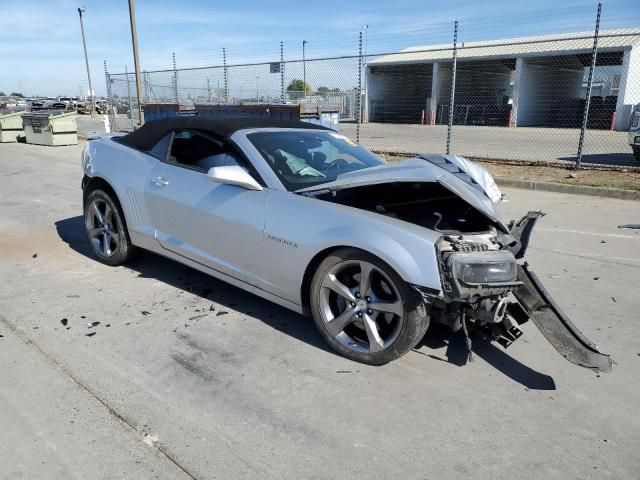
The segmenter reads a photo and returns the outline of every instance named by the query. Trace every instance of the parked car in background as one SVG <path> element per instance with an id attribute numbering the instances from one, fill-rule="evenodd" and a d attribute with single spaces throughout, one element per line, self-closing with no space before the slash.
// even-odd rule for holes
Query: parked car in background
<path id="1" fill-rule="evenodd" d="M 531 319 L 563 357 L 581 366 L 604 372 L 611 370 L 612 360 L 582 335 L 552 299 L 523 259 L 533 227 L 542 212 L 531 211 L 520 220 L 505 224 L 493 205 L 502 195 L 488 172 L 482 166 L 456 156 L 425 155 L 390 164 L 334 130 L 308 123 L 249 117 L 218 119 L 191 117 L 175 117 L 146 123 L 136 131 L 124 136 L 106 134 L 88 142 L 82 154 L 84 215 L 87 238 L 97 259 L 108 265 L 120 265 L 130 260 L 139 248 L 148 249 L 202 271 L 300 313 L 310 313 L 323 337 L 334 350 L 353 360 L 375 365 L 387 363 L 407 353 L 422 339 L 431 321 L 464 333 L 469 353 L 472 345 L 467 329 L 473 325 L 505 348 L 521 336 L 520 326 Z"/>
<path id="2" fill-rule="evenodd" d="M 630 129 L 628 135 L 628 140 L 633 152 L 634 156 L 636 160 L 640 161 L 640 104 L 637 104 L 632 115 L 631 120 Z"/>

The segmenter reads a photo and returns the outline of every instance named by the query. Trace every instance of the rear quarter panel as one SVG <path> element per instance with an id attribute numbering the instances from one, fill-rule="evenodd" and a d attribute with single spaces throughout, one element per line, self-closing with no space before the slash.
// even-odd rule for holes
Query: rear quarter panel
<path id="1" fill-rule="evenodd" d="M 101 138 L 88 142 L 85 155 L 88 156 L 84 173 L 90 177 L 100 177 L 110 184 L 116 193 L 123 209 L 129 231 L 133 232 L 132 239 L 135 243 L 135 233 L 149 237 L 153 237 L 153 231 L 145 205 L 144 195 L 151 169 L 160 161 L 152 156 L 120 144 L 108 138 Z"/>

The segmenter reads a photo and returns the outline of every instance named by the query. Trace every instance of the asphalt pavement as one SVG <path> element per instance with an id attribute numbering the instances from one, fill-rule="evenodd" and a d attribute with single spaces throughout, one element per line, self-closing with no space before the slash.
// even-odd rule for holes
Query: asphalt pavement
<path id="1" fill-rule="evenodd" d="M 528 260 L 553 296 L 583 332 L 616 360 L 612 373 L 599 375 L 566 362 L 546 341 L 530 322 L 523 326 L 524 335 L 507 350 L 474 335 L 475 362 L 467 363 L 462 336 L 432 327 L 418 347 L 403 358 L 380 368 L 353 363 L 329 351 L 310 320 L 157 255 L 146 254 L 129 266 L 110 268 L 95 261 L 84 236 L 81 203 L 80 145 L 66 148 L 0 143 L 0 468 L 0 479 L 248 478 L 567 479 L 632 479 L 640 476 L 640 418 L 636 412 L 640 391 L 640 336 L 637 328 L 640 231 L 618 229 L 617 225 L 640 222 L 639 202 L 545 192 L 509 189 L 501 209 L 508 220 L 535 208 L 547 211 L 534 232 Z"/>

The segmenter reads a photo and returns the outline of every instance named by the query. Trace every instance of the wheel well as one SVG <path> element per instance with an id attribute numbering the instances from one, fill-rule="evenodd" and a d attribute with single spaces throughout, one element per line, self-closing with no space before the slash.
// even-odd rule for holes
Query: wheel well
<path id="1" fill-rule="evenodd" d="M 327 248 L 319 252 L 312 258 L 307 267 L 303 276 L 300 295 L 302 306 L 305 313 L 309 313 L 310 301 L 310 291 L 312 278 L 318 267 L 321 262 L 334 251 L 345 248 L 354 248 L 340 245 Z"/>
<path id="2" fill-rule="evenodd" d="M 84 183 L 83 194 L 83 209 L 87 198 L 91 192 L 97 189 L 100 189 L 111 195 L 115 201 L 116 201 L 121 205 L 118 197 L 115 191 L 107 181 L 100 177 L 86 177 L 89 179 Z"/>

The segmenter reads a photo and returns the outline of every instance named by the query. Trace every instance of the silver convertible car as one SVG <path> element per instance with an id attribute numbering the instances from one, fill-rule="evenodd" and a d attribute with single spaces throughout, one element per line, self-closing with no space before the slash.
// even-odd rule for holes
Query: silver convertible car
<path id="1" fill-rule="evenodd" d="M 471 355 L 470 329 L 474 328 L 506 348 L 522 334 L 521 325 L 531 319 L 560 354 L 577 365 L 600 371 L 610 371 L 612 360 L 582 335 L 551 298 L 527 264 L 519 261 L 524 255 L 534 223 L 542 213 L 532 211 L 519 220 L 505 225 L 494 207 L 497 188 L 484 168 L 456 156 L 426 155 L 389 164 L 338 132 L 308 123 L 246 117 L 217 119 L 186 117 L 151 121 L 130 134 L 101 135 L 88 142 L 82 155 L 84 215 L 87 236 L 98 260 L 109 265 L 120 265 L 131 259 L 139 249 L 151 250 L 298 312 L 311 314 L 322 336 L 334 350 L 353 360 L 379 366 L 405 354 L 423 338 L 431 322 L 439 322 L 464 335 Z"/>

